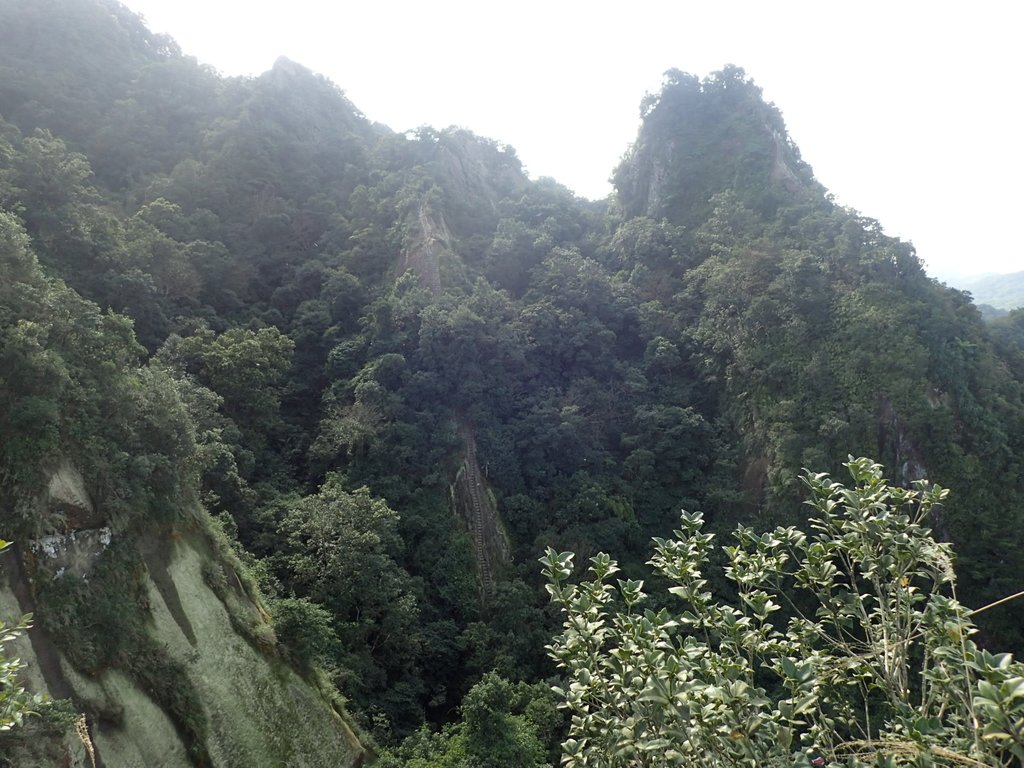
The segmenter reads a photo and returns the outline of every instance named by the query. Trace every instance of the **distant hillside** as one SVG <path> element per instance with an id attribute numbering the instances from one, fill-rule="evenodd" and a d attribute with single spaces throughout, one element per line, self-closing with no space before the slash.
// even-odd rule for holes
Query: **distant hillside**
<path id="1" fill-rule="evenodd" d="M 942 278 L 947 284 L 962 290 L 969 291 L 977 305 L 987 305 L 1008 311 L 1024 306 L 1024 271 L 1006 274 L 991 274 L 967 276 L 952 276 Z"/>

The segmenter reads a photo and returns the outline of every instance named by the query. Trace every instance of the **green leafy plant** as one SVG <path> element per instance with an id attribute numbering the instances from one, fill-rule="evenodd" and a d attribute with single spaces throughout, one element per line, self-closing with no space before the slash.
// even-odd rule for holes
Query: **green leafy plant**
<path id="1" fill-rule="evenodd" d="M 18 680 L 18 673 L 26 665 L 17 658 L 8 658 L 3 649 L 3 645 L 13 640 L 31 626 L 31 614 L 22 617 L 12 625 L 0 620 L 0 734 L 22 725 L 26 716 L 38 713 L 38 708 L 46 702 L 42 694 L 30 694 Z M 8 548 L 10 543 L 0 539 L 0 553 Z"/>
<path id="2" fill-rule="evenodd" d="M 271 613 L 275 633 L 287 658 L 301 669 L 307 670 L 314 664 L 328 659 L 331 652 L 336 650 L 338 638 L 332 624 L 332 614 L 315 603 L 305 598 L 280 598 L 271 603 Z"/>
<path id="3" fill-rule="evenodd" d="M 548 650 L 569 678 L 567 687 L 555 689 L 572 715 L 569 737 L 562 746 L 565 766 L 732 765 L 736 766 L 851 765 L 1015 765 L 1024 762 L 1024 666 L 1006 654 L 993 655 L 975 646 L 973 614 L 956 600 L 951 547 L 935 541 L 922 521 L 946 499 L 947 490 L 920 481 L 912 490 L 889 485 L 876 462 L 851 457 L 847 465 L 854 483 L 848 488 L 823 474 L 803 474 L 810 496 L 809 534 L 791 526 L 760 534 L 741 526 L 734 532 L 735 544 L 724 547 L 725 573 L 736 593 L 730 602 L 711 594 L 705 574 L 713 554 L 714 535 L 702 532 L 702 514 L 684 512 L 675 539 L 655 539 L 655 555 L 649 562 L 683 604 L 678 610 L 644 608 L 650 599 L 637 579 L 609 581 L 619 568 L 605 553 L 591 558 L 593 581 L 572 585 L 573 555 L 549 549 L 542 560 L 548 591 L 565 616 L 564 629 Z"/>

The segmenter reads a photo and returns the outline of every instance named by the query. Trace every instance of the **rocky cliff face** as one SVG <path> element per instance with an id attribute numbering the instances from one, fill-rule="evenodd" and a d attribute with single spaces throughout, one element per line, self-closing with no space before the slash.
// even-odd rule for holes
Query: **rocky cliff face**
<path id="1" fill-rule="evenodd" d="M 645 102 L 643 125 L 635 143 L 613 176 L 622 210 L 629 216 L 646 216 L 692 227 L 705 219 L 709 211 L 708 202 L 714 195 L 729 189 L 739 193 L 744 204 L 761 213 L 771 214 L 777 207 L 798 200 L 823 199 L 824 191 L 788 136 L 779 110 L 762 100 L 760 91 L 738 67 L 728 67 L 704 80 L 676 71 L 668 72 L 663 92 Z"/>
<path id="2" fill-rule="evenodd" d="M 416 274 L 421 285 L 427 288 L 435 295 L 441 291 L 441 258 L 452 255 L 451 236 L 443 216 L 432 209 L 428 201 L 424 200 L 420 205 L 416 215 L 407 224 L 408 231 L 403 248 L 399 271 L 399 275 L 409 271 Z"/>
<path id="3" fill-rule="evenodd" d="M 79 719 L 71 728 L 30 720 L 26 730 L 3 744 L 4 757 L 17 766 L 126 766 L 153 767 L 286 765 L 331 768 L 362 765 L 364 750 L 335 704 L 314 685 L 283 662 L 276 654 L 273 632 L 265 611 L 247 592 L 233 566 L 202 530 L 156 535 L 132 543 L 142 549 L 145 571 L 139 575 L 149 608 L 148 631 L 155 646 L 165 650 L 164 663 L 184 674 L 176 683 L 195 692 L 200 711 L 193 713 L 193 734 L 182 734 L 181 722 L 166 711 L 163 698 L 121 669 L 111 668 L 96 674 L 84 674 L 70 662 L 68 653 L 39 625 L 6 647 L 7 653 L 27 663 L 23 673 L 29 690 L 45 692 L 55 699 L 67 699 Z M 97 525 L 83 480 L 75 468 L 66 462 L 54 473 L 49 486 L 48 505 L 60 508 L 69 522 L 64 532 L 43 537 L 4 555 L 0 595 L 0 616 L 11 617 L 36 610 L 35 599 L 40 577 L 88 582 L 96 565 L 116 536 L 107 525 Z M 205 735 L 200 745 L 195 742 L 195 732 Z M 138 659 L 142 666 L 157 660 Z"/>
<path id="4" fill-rule="evenodd" d="M 497 575 L 511 564 L 511 542 L 502 522 L 492 494 L 488 488 L 485 475 L 481 470 L 477 457 L 475 439 L 472 428 L 463 419 L 458 430 L 465 446 L 465 455 L 453 487 L 453 505 L 469 531 L 473 541 L 474 559 L 483 603 L 488 604 L 493 596 Z"/>

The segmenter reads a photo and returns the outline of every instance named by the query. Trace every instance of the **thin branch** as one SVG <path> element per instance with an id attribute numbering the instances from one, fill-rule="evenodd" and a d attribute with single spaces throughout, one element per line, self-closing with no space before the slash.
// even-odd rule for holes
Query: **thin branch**
<path id="1" fill-rule="evenodd" d="M 977 609 L 967 611 L 967 616 L 973 616 L 990 609 L 1024 596 L 1024 589 L 1014 594 L 1002 598 L 996 601 Z"/>

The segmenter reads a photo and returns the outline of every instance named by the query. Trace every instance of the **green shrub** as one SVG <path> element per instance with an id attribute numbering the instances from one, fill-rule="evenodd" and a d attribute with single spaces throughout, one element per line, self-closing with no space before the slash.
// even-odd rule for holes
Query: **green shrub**
<path id="1" fill-rule="evenodd" d="M 313 665 L 330 658 L 337 650 L 338 638 L 333 627 L 333 618 L 330 612 L 306 598 L 285 598 L 275 600 L 270 604 L 274 630 L 288 660 L 301 669 L 307 670 Z"/>
<path id="2" fill-rule="evenodd" d="M 563 765 L 583 767 L 694 765 L 703 766 L 809 766 L 816 757 L 831 765 L 1012 765 L 1024 760 L 1024 666 L 1006 654 L 992 655 L 972 643 L 974 613 L 957 603 L 950 546 L 936 542 L 922 522 L 948 492 L 919 482 L 913 490 L 889 486 L 875 462 L 851 458 L 847 465 L 855 484 L 848 488 L 822 474 L 805 473 L 803 480 L 810 491 L 810 534 L 788 526 L 761 535 L 741 526 L 735 533 L 736 544 L 725 547 L 726 573 L 739 598 L 733 605 L 713 596 L 704 575 L 715 536 L 702 532 L 702 515 L 684 513 L 675 540 L 656 539 L 652 564 L 684 606 L 675 611 L 646 609 L 641 580 L 606 581 L 619 569 L 606 554 L 592 557 L 594 581 L 570 586 L 573 554 L 548 551 L 542 560 L 550 594 L 565 616 L 564 631 L 548 649 L 569 678 L 567 687 L 555 689 L 573 716 L 569 737 L 563 744 Z"/>

